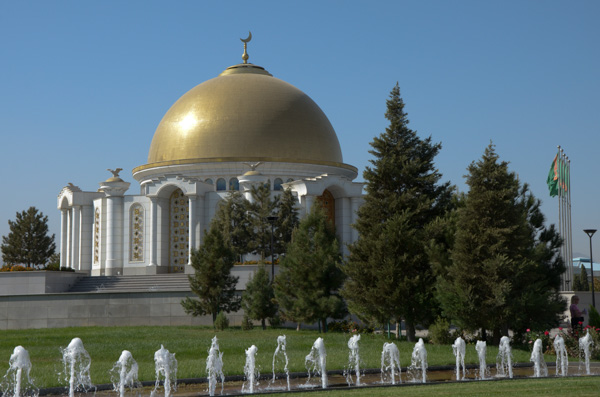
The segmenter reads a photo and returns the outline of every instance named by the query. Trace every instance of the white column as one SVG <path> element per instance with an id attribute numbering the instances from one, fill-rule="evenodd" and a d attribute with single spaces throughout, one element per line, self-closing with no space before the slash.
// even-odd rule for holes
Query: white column
<path id="1" fill-rule="evenodd" d="M 72 213 L 72 218 L 71 241 L 71 267 L 76 270 L 80 270 L 80 263 L 79 259 L 80 247 L 80 219 L 81 211 L 80 206 L 74 206 L 71 211 Z"/>
<path id="2" fill-rule="evenodd" d="M 149 266 L 157 266 L 157 204 L 157 198 L 151 196 L 150 201 L 151 201 L 150 220 L 150 230 L 151 228 L 150 237 L 148 240 L 149 244 L 150 257 Z"/>
<path id="3" fill-rule="evenodd" d="M 198 196 L 196 200 L 196 236 L 195 247 L 197 248 L 201 245 L 203 238 L 203 230 L 205 226 L 205 196 Z"/>
<path id="4" fill-rule="evenodd" d="M 72 213 L 70 208 L 67 212 L 67 236 L 66 253 L 66 257 L 65 266 L 68 267 L 72 267 L 71 246 L 72 248 Z"/>
<path id="5" fill-rule="evenodd" d="M 117 275 L 122 272 L 123 264 L 123 258 L 122 254 L 123 246 L 123 228 L 124 194 L 131 184 L 118 178 L 111 178 L 106 181 L 100 183 L 100 191 L 104 192 L 106 196 L 106 248 L 105 275 Z"/>
<path id="6" fill-rule="evenodd" d="M 315 199 L 315 198 L 316 197 L 307 195 L 304 197 L 305 205 L 305 213 L 307 216 L 310 212 Z"/>
<path id="7" fill-rule="evenodd" d="M 68 248 L 68 244 L 67 246 L 68 240 L 68 209 L 61 209 L 61 236 L 60 259 L 60 267 L 67 267 Z"/>
<path id="8" fill-rule="evenodd" d="M 196 228 L 196 201 L 197 196 L 189 196 L 188 199 L 189 212 L 188 215 L 188 221 L 189 225 L 188 226 L 189 233 L 188 240 L 188 248 L 189 246 L 188 253 L 189 251 L 188 258 L 188 265 L 191 265 L 193 248 L 194 249 L 196 248 L 195 244 Z"/>

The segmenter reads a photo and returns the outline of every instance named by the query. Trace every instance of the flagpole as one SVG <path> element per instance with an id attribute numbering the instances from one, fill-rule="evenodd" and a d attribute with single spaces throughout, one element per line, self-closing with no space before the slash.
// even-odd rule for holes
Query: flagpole
<path id="1" fill-rule="evenodd" d="M 559 233 L 563 241 L 560 250 L 561 255 L 566 264 L 566 253 L 564 252 L 565 244 L 564 233 L 563 220 L 562 213 L 563 215 L 562 204 L 562 196 L 560 183 L 561 173 L 560 165 L 562 158 L 560 145 L 557 146 L 556 165 L 555 164 L 556 170 L 558 189 L 557 188 L 558 198 L 558 205 L 559 227 Z M 561 288 L 564 292 L 566 289 L 565 274 L 563 274 L 561 278 Z"/>

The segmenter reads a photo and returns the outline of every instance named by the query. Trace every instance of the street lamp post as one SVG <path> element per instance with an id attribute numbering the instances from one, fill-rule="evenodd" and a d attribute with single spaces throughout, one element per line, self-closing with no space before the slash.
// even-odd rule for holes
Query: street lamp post
<path id="1" fill-rule="evenodd" d="M 274 229 L 275 222 L 278 220 L 278 216 L 268 216 L 267 219 L 271 225 L 271 246 L 270 244 L 271 256 L 272 267 L 271 284 L 274 280 L 274 253 L 273 249 Z"/>
<path id="2" fill-rule="evenodd" d="M 591 290 L 592 294 L 592 305 L 595 309 L 595 305 L 594 276 L 593 260 L 592 247 L 592 237 L 597 230 L 595 229 L 584 229 L 584 232 L 589 236 L 590 242 L 590 260 L 592 279 L 592 283 L 591 281 L 592 286 Z"/>

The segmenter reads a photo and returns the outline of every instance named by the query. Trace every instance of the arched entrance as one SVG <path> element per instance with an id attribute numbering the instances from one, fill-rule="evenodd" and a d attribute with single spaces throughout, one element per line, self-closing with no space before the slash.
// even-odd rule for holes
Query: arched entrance
<path id="1" fill-rule="evenodd" d="M 179 188 L 170 195 L 169 229 L 169 273 L 180 273 L 185 271 L 184 266 L 188 264 L 189 244 L 189 201 Z"/>

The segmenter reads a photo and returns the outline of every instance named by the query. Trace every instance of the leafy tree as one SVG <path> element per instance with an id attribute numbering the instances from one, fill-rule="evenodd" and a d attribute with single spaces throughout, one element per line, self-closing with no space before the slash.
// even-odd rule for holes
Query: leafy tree
<path id="1" fill-rule="evenodd" d="M 272 284 L 270 281 L 268 272 L 265 269 L 264 265 L 261 265 L 253 276 L 246 285 L 246 290 L 242 297 L 242 307 L 249 318 L 255 320 L 260 320 L 263 329 L 266 329 L 266 319 L 274 317 L 277 313 L 277 306 L 275 302 L 274 291 Z"/>
<path id="2" fill-rule="evenodd" d="M 468 166 L 467 184 L 470 188 L 463 207 L 458 209 L 457 230 L 451 256 L 451 263 L 443 269 L 443 277 L 437 278 L 437 292 L 445 315 L 453 320 L 455 324 L 469 330 L 482 329 L 485 336 L 487 330 L 493 331 L 493 343 L 498 342 L 502 334 L 506 334 L 509 328 L 518 331 L 527 328 L 543 329 L 558 323 L 558 314 L 564 310 L 565 304 L 558 293 L 564 265 L 558 251 L 562 242 L 554 227 L 544 228 L 544 217 L 540 210 L 540 203 L 531 193 L 527 185 L 522 186 L 514 173 L 508 171 L 508 163 L 500 161 L 491 143 L 486 149 L 482 159 Z"/>
<path id="3" fill-rule="evenodd" d="M 54 253 L 56 248 L 54 235 L 48 236 L 48 217 L 45 216 L 34 207 L 30 207 L 28 210 L 16 213 L 16 221 L 8 220 L 10 231 L 8 236 L 2 236 L 2 244 L 0 248 L 2 252 L 4 262 L 14 264 L 23 264 L 29 267 L 40 265 L 45 265 Z"/>
<path id="4" fill-rule="evenodd" d="M 452 189 L 449 183 L 439 184 L 441 175 L 434 165 L 434 159 L 441 148 L 440 144 L 432 143 L 431 137 L 422 139 L 408 127 L 408 119 L 397 83 L 387 101 L 386 117 L 390 123 L 385 132 L 373 139 L 371 153 L 375 158 L 370 161 L 373 167 L 367 167 L 363 175 L 366 182 L 365 204 L 359 208 L 357 221 L 354 227 L 359 231 L 359 238 L 350 248 L 350 254 L 342 269 L 349 278 L 341 291 L 348 303 L 350 311 L 364 320 L 382 323 L 391 320 L 400 322 L 403 317 L 407 326 L 407 336 L 410 341 L 415 341 L 415 324 L 432 320 L 435 305 L 432 286 L 436 282 L 426 251 L 428 237 L 428 225 L 450 208 Z"/>
<path id="5" fill-rule="evenodd" d="M 286 254 L 280 264 L 280 271 L 275 280 L 275 294 L 282 316 L 286 319 L 291 321 L 309 323 L 320 321 L 326 331 L 326 318 L 342 318 L 346 313 L 345 303 L 338 292 L 344 281 L 344 275 L 338 267 L 341 261 L 339 245 L 335 236 L 335 230 L 328 220 L 322 208 L 318 205 L 313 205 L 310 214 L 302 220 L 294 233 Z"/>
<path id="6" fill-rule="evenodd" d="M 192 264 L 196 274 L 189 276 L 191 290 L 198 298 L 185 298 L 181 303 L 186 313 L 195 316 L 211 314 L 214 324 L 218 313 L 223 311 L 228 313 L 240 309 L 240 297 L 236 295 L 236 286 L 238 279 L 230 274 L 235 261 L 235 253 L 226 240 L 223 233 L 217 225 L 213 223 L 206 235 L 204 242 L 199 249 L 194 251 L 192 255 Z"/>

